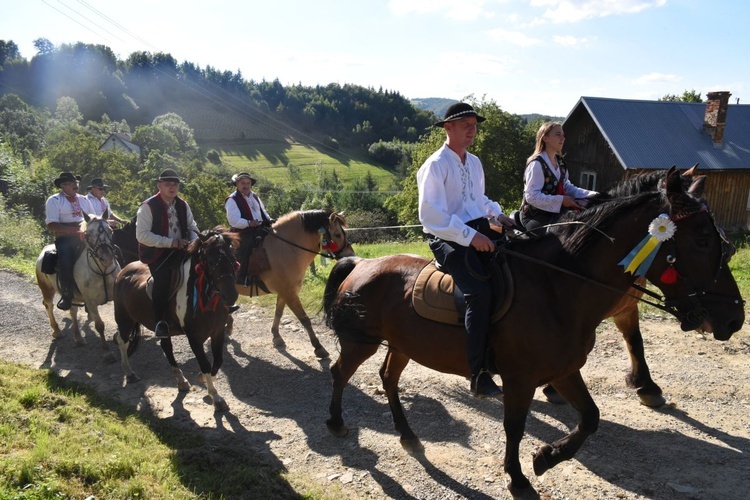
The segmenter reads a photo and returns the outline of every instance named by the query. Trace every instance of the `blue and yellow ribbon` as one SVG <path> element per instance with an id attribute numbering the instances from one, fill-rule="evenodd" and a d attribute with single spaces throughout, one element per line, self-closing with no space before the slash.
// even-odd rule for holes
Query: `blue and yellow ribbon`
<path id="1" fill-rule="evenodd" d="M 624 272 L 628 272 L 633 273 L 637 276 L 644 276 L 650 267 L 661 245 L 662 241 L 648 233 L 644 239 L 629 252 L 629 254 L 617 264 L 625 267 Z"/>

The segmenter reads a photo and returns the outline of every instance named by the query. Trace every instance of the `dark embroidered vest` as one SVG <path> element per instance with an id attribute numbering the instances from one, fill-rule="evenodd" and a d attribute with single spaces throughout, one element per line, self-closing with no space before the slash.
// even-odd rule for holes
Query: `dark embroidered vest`
<path id="1" fill-rule="evenodd" d="M 241 218 L 248 220 L 253 220 L 251 210 L 244 196 L 236 191 L 226 199 L 232 198 L 237 205 L 240 212 Z M 255 199 L 258 204 L 260 210 L 261 220 L 266 224 L 269 222 L 263 210 L 259 198 L 253 191 L 252 195 Z"/>
<path id="2" fill-rule="evenodd" d="M 556 178 L 549 165 L 548 165 L 540 154 L 534 159 L 540 163 L 542 167 L 545 181 L 541 191 L 547 195 L 564 195 L 564 185 L 567 174 L 567 168 L 563 162 L 561 157 L 557 155 L 557 159 L 560 171 L 560 179 Z"/>
<path id="3" fill-rule="evenodd" d="M 169 232 L 169 227 L 167 206 L 158 193 L 142 203 L 149 205 L 152 213 L 152 223 L 151 232 L 163 236 L 168 236 Z M 179 197 L 175 197 L 174 201 L 178 219 L 182 239 L 188 239 L 187 210 L 187 203 Z M 139 243 L 139 258 L 143 263 L 150 264 L 159 258 L 168 249 L 164 248 L 149 247 Z"/>

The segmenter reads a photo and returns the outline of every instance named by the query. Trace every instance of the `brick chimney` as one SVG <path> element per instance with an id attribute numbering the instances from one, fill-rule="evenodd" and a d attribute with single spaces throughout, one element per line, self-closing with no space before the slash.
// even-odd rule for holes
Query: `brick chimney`
<path id="1" fill-rule="evenodd" d="M 732 94 L 727 91 L 719 91 L 717 92 L 708 92 L 706 96 L 707 100 L 703 127 L 708 132 L 712 139 L 714 147 L 721 148 L 723 139 L 729 98 Z"/>

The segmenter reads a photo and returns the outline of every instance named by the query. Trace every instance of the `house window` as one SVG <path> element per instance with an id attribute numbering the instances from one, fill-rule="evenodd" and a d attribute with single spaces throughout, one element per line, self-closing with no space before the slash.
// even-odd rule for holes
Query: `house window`
<path id="1" fill-rule="evenodd" d="M 597 190 L 596 189 L 596 172 L 585 172 L 585 171 L 581 173 L 579 187 L 593 191 Z M 750 197 L 748 201 L 750 208 Z"/>
<path id="2" fill-rule="evenodd" d="M 746 210 L 749 211 L 750 211 L 750 194 L 749 192 L 748 199 Z"/>

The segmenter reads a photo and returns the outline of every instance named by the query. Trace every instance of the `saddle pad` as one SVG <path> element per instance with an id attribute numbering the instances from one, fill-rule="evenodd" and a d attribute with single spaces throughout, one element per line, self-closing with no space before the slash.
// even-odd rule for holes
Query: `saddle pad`
<path id="1" fill-rule="evenodd" d="M 454 282 L 452 276 L 437 269 L 434 258 L 420 272 L 416 279 L 412 293 L 412 305 L 416 313 L 423 318 L 451 325 L 464 326 L 464 318 L 457 310 L 454 295 Z M 502 266 L 503 284 L 505 290 L 504 297 L 496 306 L 492 314 L 491 323 L 496 322 L 504 316 L 510 307 L 513 296 L 512 278 L 506 263 Z"/>

